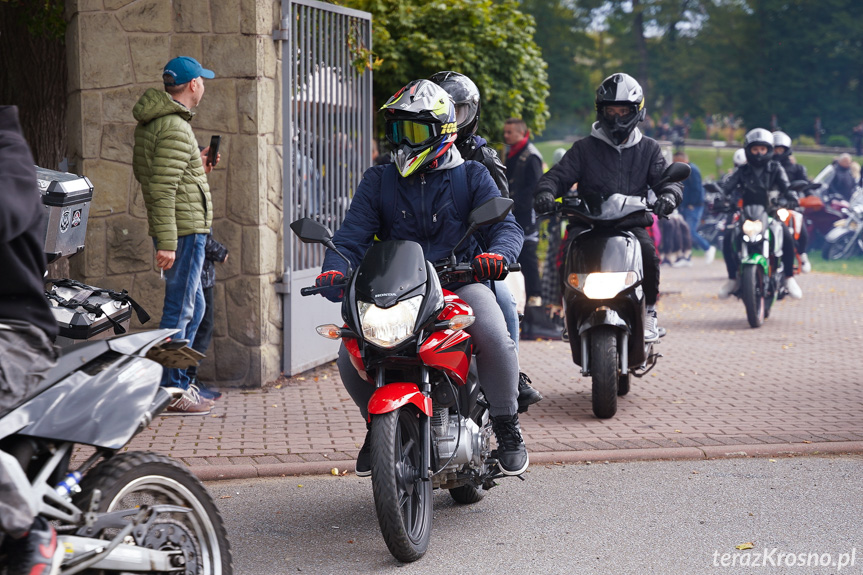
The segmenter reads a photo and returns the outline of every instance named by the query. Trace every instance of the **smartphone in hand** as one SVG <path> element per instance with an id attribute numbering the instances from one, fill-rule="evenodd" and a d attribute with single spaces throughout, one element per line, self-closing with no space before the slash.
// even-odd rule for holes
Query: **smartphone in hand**
<path id="1" fill-rule="evenodd" d="M 207 165 L 215 166 L 218 158 L 221 136 L 219 135 L 213 135 L 211 138 L 207 159 L 206 161 Z"/>

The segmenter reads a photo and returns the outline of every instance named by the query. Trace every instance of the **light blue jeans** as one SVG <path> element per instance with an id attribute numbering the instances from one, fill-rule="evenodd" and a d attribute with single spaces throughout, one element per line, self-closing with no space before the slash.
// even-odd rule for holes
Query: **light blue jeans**
<path id="1" fill-rule="evenodd" d="M 699 206 L 680 206 L 679 211 L 682 216 L 690 228 L 690 234 L 694 245 L 699 248 L 706 251 L 710 248 L 710 243 L 699 234 L 698 230 L 705 207 L 703 205 Z"/>
<path id="2" fill-rule="evenodd" d="M 201 281 L 201 274 L 205 257 L 206 234 L 193 234 L 179 237 L 173 266 L 165 272 L 165 293 L 162 316 L 159 328 L 164 329 L 180 329 L 173 337 L 177 339 L 186 339 L 193 343 L 206 308 Z M 191 380 L 184 369 L 164 368 L 161 385 L 187 389 Z"/>
<path id="3" fill-rule="evenodd" d="M 497 281 L 493 283 L 497 302 L 500 307 L 504 317 L 509 334 L 515 345 L 515 350 L 518 354 L 519 346 L 519 323 L 517 305 L 515 298 L 511 291 L 504 281 Z"/>

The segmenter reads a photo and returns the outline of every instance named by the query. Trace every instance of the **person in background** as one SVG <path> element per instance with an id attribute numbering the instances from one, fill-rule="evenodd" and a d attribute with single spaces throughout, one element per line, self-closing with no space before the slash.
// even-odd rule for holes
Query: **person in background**
<path id="1" fill-rule="evenodd" d="M 43 276 L 47 267 L 44 249 L 44 219 L 46 215 L 39 192 L 33 157 L 21 131 L 17 106 L 0 106 L 0 189 L 4 195 L 0 210 L 0 267 L 3 271 L 3 278 L 0 282 L 0 413 L 6 413 L 32 394 L 43 381 L 46 373 L 55 365 L 58 355 L 52 343 L 59 329 L 44 292 Z M 41 498 L 32 489 L 28 479 L 16 458 L 0 450 L 0 532 L 6 535 L 4 543 L 10 574 L 31 574 L 52 575 L 57 574 L 65 551 L 57 545 L 57 532 L 48 521 L 36 514 Z"/>
<path id="2" fill-rule="evenodd" d="M 809 181 L 806 168 L 801 164 L 796 163 L 792 149 L 792 139 L 783 131 L 773 131 L 774 143 L 774 159 L 780 163 L 785 171 L 790 184 L 799 181 Z M 805 225 L 799 225 L 799 234 L 795 234 L 795 248 L 800 258 L 800 268 L 802 272 L 807 273 L 811 271 L 811 264 L 807 256 L 808 244 L 808 233 Z"/>
<path id="3" fill-rule="evenodd" d="M 508 147 L 506 165 L 510 194 L 515 203 L 513 212 L 517 221 L 524 231 L 524 245 L 518 259 L 525 282 L 527 301 L 522 327 L 521 337 L 527 339 L 560 339 L 562 330 L 552 322 L 543 304 L 537 251 L 539 239 L 539 226 L 533 206 L 533 190 L 543 173 L 543 159 L 539 151 L 530 141 L 530 135 L 525 122 L 518 118 L 510 118 L 505 121 L 503 140 Z"/>
<path id="4" fill-rule="evenodd" d="M 201 276 L 201 281 L 205 303 L 205 312 L 198 329 L 191 347 L 200 353 L 206 355 L 212 339 L 214 328 L 214 310 L 215 270 L 215 262 L 223 263 L 227 261 L 229 253 L 225 246 L 213 238 L 212 233 L 207 236 L 205 248 L 205 259 Z M 187 369 L 186 372 L 190 379 L 190 384 L 197 387 L 201 396 L 205 398 L 214 400 L 221 397 L 221 393 L 203 386 L 197 378 L 198 365 Z"/>
<path id="5" fill-rule="evenodd" d="M 705 251 L 705 263 L 709 265 L 714 260 L 716 249 L 697 232 L 704 211 L 705 191 L 703 186 L 701 173 L 698 167 L 689 161 L 688 155 L 681 151 L 674 154 L 673 161 L 688 163 L 691 169 L 691 174 L 683 183 L 683 198 L 678 210 L 688 226 L 690 235 L 694 246 Z"/>
<path id="6" fill-rule="evenodd" d="M 455 145 L 464 160 L 476 161 L 484 165 L 489 172 L 498 188 L 502 197 L 509 198 L 509 190 L 506 169 L 495 150 L 487 145 L 487 141 L 476 133 L 478 129 L 481 107 L 480 93 L 474 82 L 468 76 L 452 71 L 441 71 L 431 76 L 429 80 L 440 86 L 451 96 L 455 108 L 457 127 L 457 137 Z M 519 323 L 517 306 L 514 296 L 504 281 L 498 281 L 493 283 L 495 295 L 507 323 L 507 329 L 518 353 L 519 347 Z M 519 369 L 518 404 L 520 413 L 526 412 L 529 406 L 542 400 L 541 393 L 532 387 L 530 378 Z"/>
<path id="7" fill-rule="evenodd" d="M 200 281 L 204 260 L 206 240 L 212 225 L 213 205 L 206 176 L 215 165 L 206 162 L 210 147 L 200 150 L 190 123 L 205 91 L 203 78 L 214 78 L 214 74 L 191 57 L 177 57 L 168 62 L 163 71 L 164 91 L 149 87 L 132 109 L 136 122 L 133 153 L 133 172 L 141 188 L 148 215 L 149 235 L 153 237 L 156 251 L 156 263 L 165 277 L 165 293 L 160 329 L 179 329 L 174 337 L 193 341 L 205 310 L 204 296 Z M 210 413 L 213 402 L 201 397 L 184 369 L 165 368 L 161 386 L 181 388 L 187 392 L 168 406 L 165 414 L 200 415 Z"/>
<path id="8" fill-rule="evenodd" d="M 852 159 L 849 153 L 841 153 L 833 163 L 834 175 L 830 182 L 827 190 L 827 194 L 835 195 L 840 197 L 849 202 L 857 184 L 850 170 L 851 169 Z"/>

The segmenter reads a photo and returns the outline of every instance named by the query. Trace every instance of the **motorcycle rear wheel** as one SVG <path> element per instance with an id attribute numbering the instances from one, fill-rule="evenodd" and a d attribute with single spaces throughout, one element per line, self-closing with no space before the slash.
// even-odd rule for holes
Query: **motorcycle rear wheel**
<path id="1" fill-rule="evenodd" d="M 85 475 L 81 485 L 83 491 L 75 498 L 78 505 L 89 502 L 92 491 L 99 488 L 102 494 L 98 511 L 107 512 L 127 509 L 134 510 L 143 505 L 170 504 L 191 509 L 188 513 L 161 513 L 154 527 L 165 527 L 154 547 L 163 549 L 180 548 L 192 553 L 192 561 L 186 562 L 185 574 L 228 575 L 233 574 L 232 555 L 222 517 L 211 496 L 199 479 L 184 466 L 165 456 L 144 452 L 128 452 L 119 454 L 101 463 Z M 106 530 L 99 537 L 109 539 L 117 534 Z M 87 571 L 94 574 L 100 571 Z"/>
<path id="2" fill-rule="evenodd" d="M 592 405 L 594 414 L 599 418 L 604 419 L 613 417 L 617 409 L 619 366 L 617 335 L 615 328 L 605 325 L 592 329 L 589 333 L 591 344 L 590 369 L 592 381 Z"/>
<path id="3" fill-rule="evenodd" d="M 422 462 L 422 446 L 420 442 L 420 421 L 418 413 L 413 408 L 403 407 L 392 412 L 374 416 L 372 420 L 371 439 L 372 479 L 375 506 L 382 534 L 389 550 L 396 559 L 403 562 L 412 562 L 421 558 L 427 550 L 431 535 L 433 503 L 432 482 L 419 479 Z"/>
<path id="4" fill-rule="evenodd" d="M 758 328 L 763 324 L 765 317 L 765 293 L 766 289 L 763 268 L 759 265 L 748 265 L 743 268 L 742 289 L 742 297 L 746 310 L 748 322 L 752 328 Z"/>

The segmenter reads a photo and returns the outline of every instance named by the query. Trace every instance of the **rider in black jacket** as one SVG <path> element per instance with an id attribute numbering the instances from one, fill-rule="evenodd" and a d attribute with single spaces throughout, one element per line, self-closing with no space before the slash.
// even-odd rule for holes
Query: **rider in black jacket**
<path id="1" fill-rule="evenodd" d="M 792 139 L 784 132 L 780 131 L 776 131 L 772 133 L 774 140 L 774 159 L 780 163 L 785 171 L 790 183 L 797 181 L 809 181 L 806 167 L 793 161 L 791 157 L 793 153 L 792 148 Z M 805 225 L 801 225 L 799 232 L 799 236 L 795 238 L 795 247 L 800 257 L 801 263 L 801 271 L 808 273 L 811 269 L 811 265 L 809 261 L 807 253 L 808 245 L 808 233 Z"/>
<path id="2" fill-rule="evenodd" d="M 742 205 L 760 204 L 770 209 L 770 192 L 778 190 L 781 203 L 793 208 L 798 204 L 797 194 L 789 188 L 789 182 L 786 174 L 780 163 L 772 159 L 774 151 L 773 136 L 767 129 L 757 128 L 748 132 L 744 138 L 744 147 L 747 163 L 740 167 L 723 185 L 723 193 L 734 203 L 742 199 Z M 802 298 L 802 291 L 793 276 L 794 251 L 793 236 L 789 228 L 780 222 L 777 228 L 781 227 L 783 242 L 781 257 L 786 277 L 785 286 L 790 296 L 796 299 Z M 726 232 L 723 243 L 723 251 L 729 280 L 720 288 L 719 298 L 727 298 L 738 289 L 739 283 L 736 276 L 739 264 L 738 254 L 732 245 L 732 234 Z"/>
<path id="3" fill-rule="evenodd" d="M 483 164 L 488 170 L 503 197 L 509 198 L 509 190 L 505 167 L 495 150 L 487 144 L 486 140 L 476 134 L 480 115 L 481 102 L 479 90 L 471 79 L 464 75 L 453 71 L 442 71 L 433 75 L 428 79 L 440 86 L 452 97 L 455 108 L 457 127 L 457 139 L 455 145 L 464 160 L 472 160 Z M 504 282 L 495 282 L 495 295 L 507 321 L 508 330 L 518 352 L 519 336 L 518 316 L 514 298 Z M 531 380 L 524 372 L 519 372 L 518 403 L 520 412 L 526 411 L 528 406 L 538 402 L 542 399 L 542 395 L 530 385 Z"/>
<path id="4" fill-rule="evenodd" d="M 536 187 L 535 206 L 537 213 L 548 213 L 554 209 L 554 198 L 562 195 L 578 182 L 578 195 L 586 202 L 602 201 L 615 193 L 637 196 L 646 196 L 650 187 L 660 180 L 667 163 L 657 142 L 641 133 L 636 126 L 645 116 L 644 95 L 641 87 L 636 80 L 627 74 L 616 73 L 604 80 L 597 90 L 595 102 L 598 120 L 593 125 L 590 137 L 576 141 L 560 162 L 543 175 Z M 659 261 L 654 244 L 645 228 L 653 223 L 652 214 L 642 211 L 617 226 L 633 233 L 640 243 L 644 265 L 644 290 L 648 313 L 645 323 L 645 341 L 654 341 L 658 339 L 656 303 L 659 289 Z M 669 215 L 682 200 L 682 183 L 668 183 L 659 189 L 653 189 L 658 197 L 653 210 L 660 218 Z M 569 238 L 575 237 L 579 229 L 578 224 L 569 224 Z"/>

